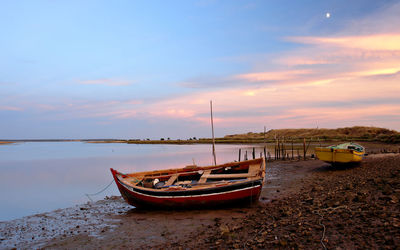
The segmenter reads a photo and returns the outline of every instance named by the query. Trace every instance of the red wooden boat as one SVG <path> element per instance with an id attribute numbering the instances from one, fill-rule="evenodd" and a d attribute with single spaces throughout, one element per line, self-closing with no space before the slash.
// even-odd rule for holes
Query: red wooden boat
<path id="1" fill-rule="evenodd" d="M 136 207 L 167 208 L 188 208 L 193 207 L 216 206 L 235 203 L 244 204 L 258 200 L 265 176 L 265 161 L 263 157 L 258 159 L 228 163 L 215 166 L 199 167 L 194 165 L 179 169 L 173 169 L 123 174 L 111 168 L 111 172 L 123 198 L 130 204 Z"/>

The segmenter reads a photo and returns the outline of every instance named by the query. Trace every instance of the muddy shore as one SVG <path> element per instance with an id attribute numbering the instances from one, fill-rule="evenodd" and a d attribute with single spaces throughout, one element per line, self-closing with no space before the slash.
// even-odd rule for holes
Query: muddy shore
<path id="1" fill-rule="evenodd" d="M 334 169 L 319 160 L 277 162 L 269 163 L 268 174 L 259 203 L 226 209 L 179 211 L 145 211 L 135 209 L 128 205 L 119 197 L 113 197 L 95 202 L 0 223 L 0 249 L 21 248 L 141 248 L 145 247 L 158 248 L 279 248 L 382 248 L 397 248 L 400 244 L 400 154 L 395 154 L 369 155 L 359 167 Z"/>
<path id="2" fill-rule="evenodd" d="M 286 197 L 276 199 L 251 211 L 238 223 L 231 223 L 220 220 L 216 221 L 213 227 L 203 232 L 198 240 L 197 244 L 205 248 L 259 248 L 263 249 L 274 248 L 314 249 L 318 248 L 337 249 L 372 248 L 393 249 L 400 247 L 400 155 L 384 156 L 375 155 L 368 158 L 359 166 L 351 168 L 333 169 L 327 166 L 321 166 L 311 169 L 309 177 L 301 179 L 302 186 L 297 192 L 293 192 Z M 195 247 L 196 243 L 189 241 L 184 241 L 172 246 L 183 245 L 190 247 Z"/>

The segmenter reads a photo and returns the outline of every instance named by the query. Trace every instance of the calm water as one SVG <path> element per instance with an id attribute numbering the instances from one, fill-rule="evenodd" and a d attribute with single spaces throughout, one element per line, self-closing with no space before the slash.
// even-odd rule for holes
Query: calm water
<path id="1" fill-rule="evenodd" d="M 0 145 L 0 221 L 14 219 L 24 216 L 53 210 L 87 202 L 88 200 L 84 193 L 95 193 L 111 182 L 112 178 L 110 171 L 111 167 L 124 172 L 131 172 L 180 167 L 193 164 L 193 160 L 197 165 L 212 165 L 211 145 L 146 145 L 124 144 L 103 144 L 72 142 L 52 142 L 48 143 L 32 142 L 7 145 Z M 246 146 L 232 145 L 216 145 L 217 163 L 222 163 L 237 160 L 238 149 Z M 120 195 L 114 183 L 104 192 L 91 198 L 95 200 L 102 199 L 107 195 Z"/>

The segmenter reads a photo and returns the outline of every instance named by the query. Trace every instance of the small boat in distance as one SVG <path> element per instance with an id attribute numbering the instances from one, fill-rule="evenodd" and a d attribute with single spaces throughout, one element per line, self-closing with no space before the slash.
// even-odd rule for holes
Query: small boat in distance
<path id="1" fill-rule="evenodd" d="M 358 144 L 350 142 L 351 143 L 345 143 L 337 145 L 325 147 L 316 147 L 315 152 L 318 159 L 332 164 L 339 163 L 357 163 L 361 162 L 365 153 L 365 148 Z"/>
<path id="2" fill-rule="evenodd" d="M 246 204 L 257 201 L 260 195 L 265 176 L 265 158 L 257 158 L 259 159 L 228 163 L 220 165 L 203 167 L 193 165 L 182 168 L 142 172 L 126 174 L 121 173 L 111 168 L 112 175 L 123 198 L 130 204 L 136 207 L 165 208 L 187 208 L 210 207 L 235 203 Z"/>

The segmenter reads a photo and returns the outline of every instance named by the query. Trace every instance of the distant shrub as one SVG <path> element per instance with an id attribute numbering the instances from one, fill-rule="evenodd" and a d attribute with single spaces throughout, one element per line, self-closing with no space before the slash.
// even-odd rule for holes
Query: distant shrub
<path id="1" fill-rule="evenodd" d="M 397 135 L 383 136 L 380 137 L 380 139 L 382 142 L 391 143 L 400 143 L 400 136 L 398 133 Z"/>

